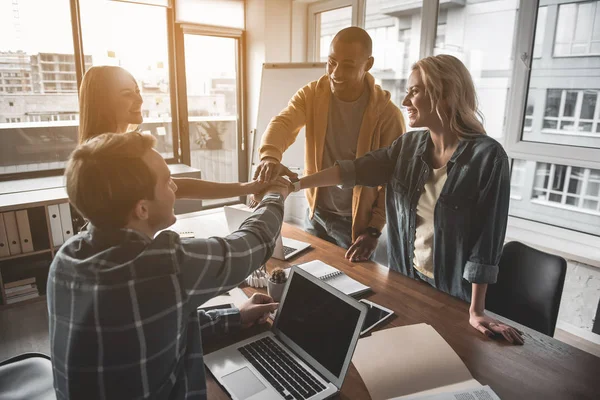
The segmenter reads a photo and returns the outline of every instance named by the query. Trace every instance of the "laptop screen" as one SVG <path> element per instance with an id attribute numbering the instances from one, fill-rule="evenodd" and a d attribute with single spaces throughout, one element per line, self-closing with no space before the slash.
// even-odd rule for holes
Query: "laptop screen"
<path id="1" fill-rule="evenodd" d="M 278 311 L 277 329 L 294 342 L 336 377 L 340 377 L 341 372 L 361 314 L 360 310 L 331 293 L 318 286 L 298 273 L 295 273 L 289 285 L 285 298 Z"/>

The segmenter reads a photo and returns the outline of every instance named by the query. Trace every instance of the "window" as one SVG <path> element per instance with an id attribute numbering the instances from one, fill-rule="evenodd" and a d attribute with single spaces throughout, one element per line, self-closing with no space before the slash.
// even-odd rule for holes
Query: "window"
<path id="1" fill-rule="evenodd" d="M 521 160 L 514 160 L 512 164 L 511 175 L 511 187 L 510 196 L 512 200 L 522 200 L 522 193 L 525 183 L 526 165 L 525 161 Z"/>
<path id="2" fill-rule="evenodd" d="M 505 111 L 507 107 L 508 95 L 513 68 L 513 40 L 518 10 L 518 2 L 511 2 L 491 1 L 483 3 L 468 2 L 464 7 L 457 7 L 439 10 L 438 30 L 442 21 L 444 26 L 442 29 L 444 34 L 437 36 L 434 50 L 435 54 L 450 54 L 460 59 L 468 68 L 473 78 L 479 102 L 479 107 L 485 118 L 484 125 L 488 134 L 497 139 L 502 138 L 504 133 Z"/>
<path id="3" fill-rule="evenodd" d="M 421 10 L 422 1 L 413 2 L 415 6 L 408 10 L 402 10 L 407 6 L 386 0 L 366 0 L 365 28 L 373 40 L 373 47 L 374 65 L 371 72 L 377 82 L 384 89 L 390 91 L 392 100 L 396 105 L 400 106 L 406 93 L 406 85 L 412 64 L 419 59 L 420 49 Z M 404 119 L 408 121 L 406 114 Z"/>
<path id="4" fill-rule="evenodd" d="M 600 235 L 600 170 L 552 163 L 521 160 L 514 160 L 511 181 L 511 195 L 510 214 L 516 216 L 567 228 L 595 235 Z"/>
<path id="5" fill-rule="evenodd" d="M 318 52 L 319 56 L 319 61 L 326 62 L 328 58 L 330 45 L 333 38 L 338 31 L 344 28 L 351 26 L 352 12 L 352 7 L 344 7 L 323 12 L 317 14 L 317 20 L 316 25 L 318 32 L 317 37 L 319 37 L 319 48 Z"/>
<path id="6" fill-rule="evenodd" d="M 535 36 L 533 56 L 535 58 L 541 58 L 542 56 L 543 47 L 544 39 L 546 31 L 546 25 L 547 13 L 548 7 L 539 7 L 536 27 Z"/>
<path id="7" fill-rule="evenodd" d="M 552 205 L 559 205 L 582 212 L 588 212 L 593 214 L 600 215 L 600 170 L 544 163 L 536 163 L 536 177 L 534 183 L 532 198 L 534 202 L 546 203 Z"/>
<path id="8" fill-rule="evenodd" d="M 239 173 L 238 140 L 241 123 L 238 103 L 240 89 L 238 84 L 239 60 L 238 48 L 239 44 L 239 37 L 216 37 L 184 30 L 184 42 L 188 125 L 187 129 L 189 133 L 191 166 L 201 170 L 203 179 L 221 182 L 238 182 L 240 177 Z M 204 200 L 202 204 L 210 206 L 238 200 L 234 199 Z M 209 59 L 204 54 L 212 54 Z"/>
<path id="9" fill-rule="evenodd" d="M 29 122 L 29 115 L 42 110 L 54 116 L 66 112 L 78 112 L 78 102 L 76 90 L 64 91 L 61 87 L 42 84 L 34 84 L 30 76 L 39 80 L 42 65 L 48 67 L 48 71 L 55 71 L 57 55 L 63 55 L 68 58 L 65 64 L 75 69 L 70 8 L 69 0 L 21 0 L 17 1 L 0 1 L 0 66 L 6 85 L 0 96 L 0 175 L 60 168 L 55 162 L 64 162 L 77 142 L 77 127 L 73 124 L 50 124 L 42 125 Z M 60 136 L 64 139 L 45 141 L 41 138 L 45 133 L 54 138 Z M 52 20 L 52 27 L 48 29 L 39 29 L 46 25 Z"/>
<path id="10" fill-rule="evenodd" d="M 148 115 L 139 129 L 153 134 L 157 140 L 157 149 L 166 159 L 174 158 L 169 73 L 167 14 L 165 7 L 101 0 L 87 0 L 80 3 L 83 47 L 87 56 L 91 56 L 90 65 L 86 65 L 86 69 L 93 65 L 118 65 L 129 71 L 137 81 L 143 100 L 142 111 L 144 115 Z M 132 14 L 136 22 L 132 23 Z"/>
<path id="11" fill-rule="evenodd" d="M 598 119 L 598 111 L 597 102 L 600 91 L 596 90 L 576 90 L 548 89 L 546 97 L 546 105 L 544 117 L 543 128 L 544 132 L 581 135 L 587 133 L 600 136 L 600 126 Z"/>
<path id="12" fill-rule="evenodd" d="M 565 4 L 561 4 L 558 8 L 558 21 L 556 27 L 556 36 L 554 48 L 554 55 L 558 57 L 565 56 L 593 55 L 600 55 L 600 10 L 599 1 L 585 2 Z"/>

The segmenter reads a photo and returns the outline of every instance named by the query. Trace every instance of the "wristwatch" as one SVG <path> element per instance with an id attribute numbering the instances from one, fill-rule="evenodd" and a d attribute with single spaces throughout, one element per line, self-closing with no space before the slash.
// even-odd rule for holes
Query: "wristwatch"
<path id="1" fill-rule="evenodd" d="M 300 180 L 296 178 L 295 180 L 290 180 L 293 186 L 293 191 L 296 192 L 300 191 L 301 189 L 301 185 Z"/>
<path id="2" fill-rule="evenodd" d="M 381 231 L 373 227 L 368 227 L 365 229 L 365 233 L 367 233 L 370 237 L 375 238 L 379 238 L 381 235 Z"/>

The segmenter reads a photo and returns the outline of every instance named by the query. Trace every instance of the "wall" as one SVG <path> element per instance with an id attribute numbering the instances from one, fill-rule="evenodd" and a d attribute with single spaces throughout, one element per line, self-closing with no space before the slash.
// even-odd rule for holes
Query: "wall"
<path id="1" fill-rule="evenodd" d="M 247 60 L 247 133 L 256 128 L 258 110 L 262 68 L 262 63 L 293 62 L 304 62 L 306 58 L 306 25 L 308 4 L 289 0 L 248 0 L 246 4 L 246 26 L 247 34 L 246 38 Z M 302 193 L 291 194 L 286 203 L 286 209 L 285 220 L 297 223 L 302 221 L 307 204 Z M 258 148 L 259 143 L 253 145 Z"/>
<path id="2" fill-rule="evenodd" d="M 592 329 L 600 297 L 600 268 L 597 268 L 573 261 L 568 261 L 567 271 L 559 313 L 557 327 L 561 329 L 582 337 L 595 343 L 600 344 L 600 335 L 593 333 Z"/>

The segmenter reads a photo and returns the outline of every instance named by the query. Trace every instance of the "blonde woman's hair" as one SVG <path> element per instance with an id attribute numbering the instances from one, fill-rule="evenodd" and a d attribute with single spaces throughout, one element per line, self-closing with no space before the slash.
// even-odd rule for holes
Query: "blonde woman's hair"
<path id="1" fill-rule="evenodd" d="M 82 143 L 103 133 L 116 131 L 117 125 L 114 106 L 111 102 L 109 95 L 116 79 L 117 74 L 124 73 L 131 76 L 131 74 L 123 68 L 115 66 L 92 66 L 84 75 L 79 92 L 79 115 L 80 119 L 79 126 L 79 143 Z M 135 129 L 137 127 L 130 125 L 128 131 Z"/>
<path id="2" fill-rule="evenodd" d="M 468 138 L 478 134 L 486 134 L 482 123 L 483 116 L 479 109 L 475 88 L 471 75 L 463 63 L 456 57 L 449 55 L 438 55 L 424 58 L 415 63 L 412 68 L 413 71 L 419 71 L 427 93 L 431 101 L 431 106 L 435 111 L 442 122 L 448 121 L 449 129 L 461 138 Z"/>
<path id="3" fill-rule="evenodd" d="M 72 153 L 65 169 L 66 187 L 70 203 L 96 227 L 110 229 L 118 229 L 126 226 L 130 214 L 137 202 L 143 199 L 153 200 L 156 181 L 156 176 L 142 158 L 146 152 L 153 148 L 156 139 L 152 136 L 135 132 L 122 133 L 124 134 L 108 133 L 96 136 L 79 145 Z"/>

